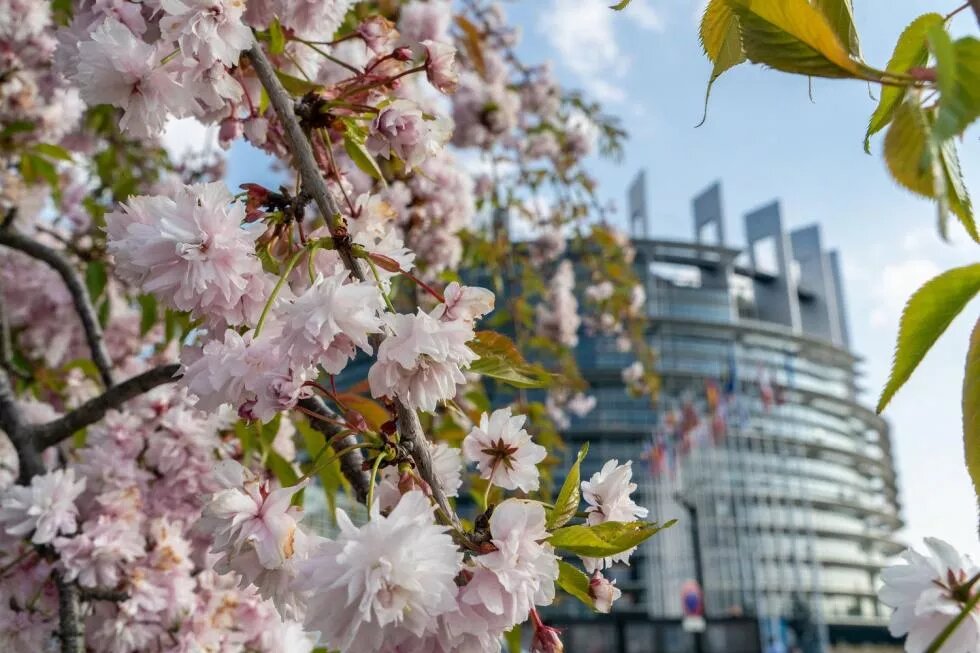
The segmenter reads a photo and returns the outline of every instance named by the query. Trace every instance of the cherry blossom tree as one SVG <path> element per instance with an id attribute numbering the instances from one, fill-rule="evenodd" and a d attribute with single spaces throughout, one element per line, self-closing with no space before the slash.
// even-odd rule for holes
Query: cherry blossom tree
<path id="1" fill-rule="evenodd" d="M 526 64 L 514 53 L 517 35 L 498 6 L 481 0 L 354 3 L 347 0 L 53 0 L 0 0 L 0 464 L 0 649 L 20 651 L 498 651 L 505 634 L 527 621 L 534 651 L 561 651 L 560 635 L 536 610 L 555 601 L 556 588 L 604 613 L 622 593 L 601 572 L 660 529 L 632 499 L 631 465 L 610 461 L 586 483 L 580 477 L 581 452 L 557 489 L 551 479 L 562 426 L 594 405 L 572 354 L 580 329 L 612 335 L 641 362 L 627 373 L 636 392 L 656 391 L 653 361 L 641 328 L 642 289 L 632 276 L 629 242 L 610 228 L 583 163 L 594 148 L 615 157 L 623 132 L 599 107 L 557 85 L 548 66 Z M 224 186 L 220 159 L 171 160 L 160 147 L 160 134 L 172 119 L 186 116 L 215 127 L 222 146 L 241 139 L 262 150 L 285 172 L 281 188 Z M 336 529 L 320 533 L 303 521 L 303 504 L 313 492 L 324 492 Z M 520 214 L 534 226 L 534 238 L 515 244 L 503 220 Z M 487 383 L 512 388 L 510 405 L 492 410 Z M 352 366 L 366 371 L 366 381 L 346 385 L 336 377 Z"/>

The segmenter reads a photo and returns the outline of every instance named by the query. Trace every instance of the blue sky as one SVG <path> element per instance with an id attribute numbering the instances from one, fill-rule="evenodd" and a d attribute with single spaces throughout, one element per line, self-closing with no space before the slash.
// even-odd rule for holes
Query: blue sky
<path id="1" fill-rule="evenodd" d="M 530 61 L 553 60 L 561 83 L 587 91 L 622 119 L 630 134 L 622 163 L 596 160 L 592 170 L 600 182 L 600 194 L 623 208 L 626 187 L 640 168 L 647 169 L 652 236 L 690 237 L 690 198 L 716 179 L 722 182 L 729 244 L 742 244 L 742 214 L 779 197 L 788 228 L 819 222 L 826 246 L 842 251 L 852 342 L 863 358 L 865 400 L 872 403 L 887 377 L 900 312 L 908 296 L 921 284 L 944 269 L 977 261 L 978 250 L 955 224 L 951 225 L 952 244 L 943 243 L 936 232 L 934 207 L 893 184 L 880 157 L 880 136 L 873 144 L 873 156 L 865 155 L 861 145 L 867 119 L 874 107 L 867 86 L 859 82 L 814 80 L 811 103 L 806 79 L 746 65 L 731 70 L 715 84 L 706 123 L 698 129 L 710 67 L 697 42 L 697 27 L 704 0 L 636 0 L 621 14 L 607 9 L 612 0 L 526 0 L 505 5 L 512 22 L 523 27 L 522 54 Z M 979 312 L 975 302 L 950 328 L 885 413 L 892 426 L 906 520 L 905 541 L 917 544 L 925 534 L 941 537 L 980 558 L 974 494 L 962 461 L 960 390 L 969 331 Z M 922 12 L 954 10 L 959 0 L 853 0 L 865 59 L 883 68 L 903 27 Z M 265 161 L 238 145 L 230 154 L 228 176 L 232 188 L 243 181 L 270 181 Z M 980 206 L 980 129 L 968 132 L 959 150 L 967 184 Z M 967 11 L 954 21 L 954 32 L 976 33 L 976 23 Z M 180 130 L 179 142 L 196 138 L 191 130 Z"/>

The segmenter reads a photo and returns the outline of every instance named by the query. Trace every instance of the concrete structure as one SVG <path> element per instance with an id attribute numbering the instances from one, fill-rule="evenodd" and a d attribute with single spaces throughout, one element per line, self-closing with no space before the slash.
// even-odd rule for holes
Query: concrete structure
<path id="1" fill-rule="evenodd" d="M 693 201 L 694 241 L 684 242 L 650 239 L 643 173 L 628 191 L 638 274 L 646 287 L 649 340 L 658 355 L 663 391 L 655 406 L 646 398 L 630 398 L 624 390 L 620 371 L 632 362 L 609 337 L 582 337 L 577 357 L 598 401 L 592 414 L 574 421 L 564 436 L 573 452 L 582 440 L 591 442 L 589 475 L 606 458 L 633 459 L 642 502 L 657 522 L 678 517 L 680 524 L 653 538 L 634 555 L 634 565 L 611 571 L 625 595 L 619 610 L 633 620 L 643 615 L 650 623 L 681 617 L 680 585 L 696 576 L 694 551 L 699 551 L 704 567 L 703 589 L 710 630 L 700 645 L 703 652 L 744 650 L 711 629 L 711 620 L 735 615 L 756 620 L 763 648 L 773 637 L 810 651 L 829 651 L 837 644 L 890 641 L 884 628 L 887 612 L 875 597 L 881 565 L 902 548 L 892 537 L 902 524 L 888 425 L 858 399 L 858 358 L 849 351 L 839 257 L 824 250 L 818 225 L 786 232 L 779 202 L 768 203 L 744 216 L 746 252 L 725 245 L 720 184 L 715 183 Z M 694 652 L 698 644 L 676 627 L 671 643 L 658 646 L 623 634 L 605 650 Z M 667 459 L 651 470 L 641 458 L 652 439 L 666 444 L 655 457 Z M 571 601 L 552 609 L 555 620 L 585 615 Z M 676 417 L 689 420 L 681 434 Z"/>

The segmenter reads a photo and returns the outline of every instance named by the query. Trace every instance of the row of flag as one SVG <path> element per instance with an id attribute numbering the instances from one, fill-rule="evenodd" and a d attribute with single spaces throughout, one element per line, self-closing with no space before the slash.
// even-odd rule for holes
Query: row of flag
<path id="1" fill-rule="evenodd" d="M 740 385 L 733 355 L 729 361 L 728 372 L 720 381 L 712 378 L 704 379 L 703 401 L 697 400 L 693 392 L 688 393 L 672 405 L 661 410 L 659 420 L 641 456 L 646 462 L 652 475 L 657 476 L 666 473 L 675 474 L 679 461 L 694 448 L 716 446 L 723 441 L 730 428 L 737 430 L 748 424 L 750 417 L 750 406 L 753 396 L 758 398 L 765 413 L 784 402 L 784 388 L 793 386 L 795 377 L 791 357 L 787 355 L 785 367 L 787 383 L 786 387 L 773 384 L 767 370 L 760 366 L 753 382 Z"/>

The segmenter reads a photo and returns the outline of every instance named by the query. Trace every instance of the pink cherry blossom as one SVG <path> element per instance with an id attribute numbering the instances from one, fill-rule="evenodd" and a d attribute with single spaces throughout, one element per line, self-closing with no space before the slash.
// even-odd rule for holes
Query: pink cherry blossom
<path id="1" fill-rule="evenodd" d="M 426 117 L 421 108 L 410 101 L 398 99 L 386 106 L 378 115 L 372 125 L 373 129 L 367 141 L 367 147 L 372 153 L 387 159 L 393 154 L 403 161 L 407 168 L 415 168 L 427 158 L 439 152 L 450 136 L 451 128 L 443 119 Z"/>
<path id="2" fill-rule="evenodd" d="M 429 81 L 435 88 L 444 93 L 449 94 L 454 93 L 458 85 L 459 77 L 455 64 L 456 48 L 448 43 L 430 40 L 425 40 L 420 43 L 425 48 L 426 56 L 426 74 Z"/>
<path id="3" fill-rule="evenodd" d="M 31 541 L 36 544 L 50 543 L 58 534 L 71 534 L 75 532 L 78 513 L 75 501 L 84 490 L 87 481 L 83 478 L 76 482 L 74 469 L 69 468 L 56 470 L 32 477 L 30 486 L 13 485 L 0 494 L 0 525 L 9 535 L 20 536 L 31 535 Z"/>
<path id="4" fill-rule="evenodd" d="M 244 0 L 160 0 L 160 6 L 167 15 L 160 22 L 164 35 L 179 44 L 183 55 L 192 56 L 206 66 L 219 61 L 228 66 L 236 65 L 242 51 L 250 47 L 252 40 L 251 30 L 242 21 L 245 4 Z"/>
<path id="5" fill-rule="evenodd" d="M 512 415 L 510 406 L 493 411 L 491 415 L 483 414 L 479 426 L 474 426 L 463 442 L 463 452 L 467 460 L 476 463 L 481 477 L 502 488 L 510 490 L 519 489 L 525 492 L 533 492 L 539 488 L 539 474 L 537 466 L 546 456 L 545 448 L 531 441 L 531 437 L 523 427 L 527 419 L 525 415 Z"/>
<path id="6" fill-rule="evenodd" d="M 581 483 L 582 496 L 588 505 L 586 509 L 589 524 L 598 524 L 610 521 L 617 522 L 629 522 L 647 516 L 649 510 L 636 504 L 630 496 L 637 488 L 636 484 L 631 482 L 632 476 L 632 460 L 620 466 L 617 460 L 613 459 L 606 462 L 600 471 L 592 475 L 590 479 Z M 583 558 L 587 570 L 591 572 L 610 566 L 616 562 L 627 562 L 634 548 L 604 559 Z"/>

